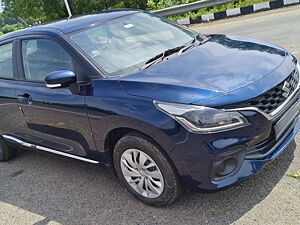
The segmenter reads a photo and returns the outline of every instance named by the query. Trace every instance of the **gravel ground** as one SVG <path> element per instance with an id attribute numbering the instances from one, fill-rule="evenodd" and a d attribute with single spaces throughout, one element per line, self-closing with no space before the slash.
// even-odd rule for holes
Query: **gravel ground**
<path id="1" fill-rule="evenodd" d="M 6 163 L 0 163 L 0 225 L 46 225 L 68 224 L 72 225 L 99 224 L 214 224 L 281 224 L 296 225 L 300 224 L 300 181 L 285 175 L 300 171 L 300 136 L 298 135 L 281 156 L 271 164 L 265 167 L 259 175 L 255 176 L 239 185 L 216 193 L 206 194 L 184 193 L 180 199 L 168 208 L 154 208 L 144 205 L 135 199 L 122 187 L 117 178 L 108 173 L 105 169 L 96 167 L 86 163 L 41 152 L 20 151 L 18 157 Z M 192 29 L 205 33 L 223 33 L 253 37 L 275 43 L 291 51 L 300 59 L 300 5 L 291 7 L 199 25 L 193 25 Z"/>

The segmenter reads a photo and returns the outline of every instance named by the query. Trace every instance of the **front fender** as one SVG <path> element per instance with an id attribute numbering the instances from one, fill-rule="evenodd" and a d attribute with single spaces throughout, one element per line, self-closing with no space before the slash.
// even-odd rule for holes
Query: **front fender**
<path id="1" fill-rule="evenodd" d="M 104 146 L 105 140 L 108 134 L 112 131 L 119 128 L 125 128 L 135 130 L 140 132 L 146 135 L 158 143 L 166 152 L 170 151 L 174 148 L 175 144 L 174 140 L 168 136 L 168 131 L 158 128 L 153 125 L 137 119 L 124 116 L 116 115 L 112 115 L 110 116 L 100 117 L 90 116 L 90 120 L 97 149 L 100 152 L 105 152 Z"/>
<path id="2" fill-rule="evenodd" d="M 167 154 L 173 149 L 176 143 L 180 143 L 186 139 L 187 131 L 173 119 L 160 111 L 156 107 L 153 103 L 152 99 L 136 96 L 130 96 L 121 88 L 117 80 L 105 80 L 93 80 L 93 84 L 87 89 L 86 102 L 86 107 L 92 130 L 97 150 L 100 155 L 106 151 L 105 146 L 105 140 L 110 131 L 119 128 L 125 128 L 138 131 L 146 135 L 155 141 L 164 149 Z"/>

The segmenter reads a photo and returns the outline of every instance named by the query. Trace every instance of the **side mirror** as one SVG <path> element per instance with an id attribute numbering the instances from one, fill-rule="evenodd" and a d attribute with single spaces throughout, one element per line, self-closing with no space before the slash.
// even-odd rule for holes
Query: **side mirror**
<path id="1" fill-rule="evenodd" d="M 76 84 L 76 76 L 72 71 L 66 70 L 60 70 L 51 73 L 47 75 L 45 79 L 45 83 L 47 87 L 52 89 L 57 88 L 65 88 L 70 86 Z"/>

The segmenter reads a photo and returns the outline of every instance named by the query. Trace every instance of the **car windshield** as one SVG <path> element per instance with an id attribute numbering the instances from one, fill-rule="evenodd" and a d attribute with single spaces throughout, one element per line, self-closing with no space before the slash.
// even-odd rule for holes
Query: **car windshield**
<path id="1" fill-rule="evenodd" d="M 88 55 L 92 58 L 95 63 L 108 75 L 119 75 L 128 73 L 141 67 L 141 65 L 157 55 L 163 52 L 176 47 L 184 45 L 194 40 L 197 34 L 181 27 L 172 22 L 147 13 L 139 12 L 106 22 L 94 27 L 79 31 L 70 35 L 71 40 Z"/>

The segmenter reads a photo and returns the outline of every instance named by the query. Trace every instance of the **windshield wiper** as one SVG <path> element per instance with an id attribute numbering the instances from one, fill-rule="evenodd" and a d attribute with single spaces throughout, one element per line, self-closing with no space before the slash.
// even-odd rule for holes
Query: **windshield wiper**
<path id="1" fill-rule="evenodd" d="M 199 34 L 197 35 L 196 35 L 192 41 L 188 44 L 170 49 L 153 57 L 146 62 L 140 69 L 140 70 L 144 70 L 145 69 L 162 61 L 166 57 L 177 52 L 178 52 L 178 55 L 180 55 L 184 52 L 193 47 L 195 47 L 195 43 L 197 42 L 200 44 L 204 43 L 207 39 L 205 36 Z M 199 41 L 200 36 L 203 40 Z"/>
<path id="2" fill-rule="evenodd" d="M 144 70 L 145 69 L 162 61 L 163 61 L 164 58 L 170 55 L 180 51 L 182 49 L 186 47 L 187 46 L 178 46 L 180 47 L 176 47 L 172 49 L 169 49 L 165 51 L 164 52 L 157 55 L 148 60 L 145 64 L 140 70 Z"/>
<path id="3" fill-rule="evenodd" d="M 191 48 L 204 43 L 211 38 L 209 37 L 207 37 L 203 35 L 199 34 L 195 36 L 193 40 L 189 45 L 185 46 L 182 48 L 181 49 L 178 54 L 179 55 Z M 201 38 L 203 40 L 198 40 Z"/>
<path id="4" fill-rule="evenodd" d="M 185 46 L 182 47 L 178 53 L 178 55 L 180 55 L 184 52 L 191 48 L 192 47 L 196 46 L 194 45 L 196 41 L 196 39 L 194 39 L 189 45 Z"/>

